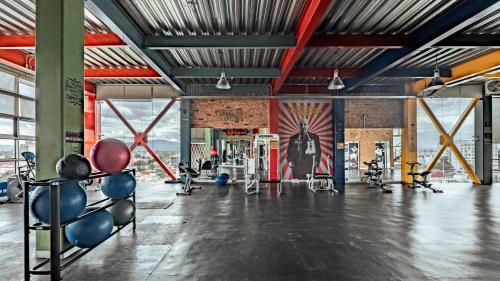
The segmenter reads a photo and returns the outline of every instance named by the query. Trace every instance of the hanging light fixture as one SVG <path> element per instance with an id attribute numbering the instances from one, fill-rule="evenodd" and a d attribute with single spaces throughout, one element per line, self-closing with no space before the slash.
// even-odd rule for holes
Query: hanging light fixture
<path id="1" fill-rule="evenodd" d="M 431 81 L 431 82 L 427 88 L 429 90 L 437 90 L 441 88 L 446 85 L 446 84 L 440 75 L 440 72 L 437 65 L 437 54 L 436 56 L 435 68 L 434 70 L 433 77 Z"/>
<path id="2" fill-rule="evenodd" d="M 335 68 L 334 73 L 334 75 L 328 86 L 328 89 L 331 90 L 340 90 L 344 88 L 345 88 L 345 86 L 338 74 L 338 70 L 339 69 Z"/>
<path id="3" fill-rule="evenodd" d="M 216 85 L 217 90 L 218 89 L 221 89 L 226 90 L 231 89 L 231 86 L 227 78 L 226 77 L 225 72 L 221 72 L 221 75 Z"/>
<path id="4" fill-rule="evenodd" d="M 218 89 L 226 90 L 231 89 L 231 86 L 226 76 L 224 71 L 225 67 L 225 62 L 224 60 L 222 51 L 219 52 L 219 53 L 223 66 L 221 74 L 217 83 L 215 87 Z"/>

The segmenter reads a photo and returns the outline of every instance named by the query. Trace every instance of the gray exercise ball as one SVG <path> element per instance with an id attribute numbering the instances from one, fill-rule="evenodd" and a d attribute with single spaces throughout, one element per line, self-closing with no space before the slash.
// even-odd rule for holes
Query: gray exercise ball
<path id="1" fill-rule="evenodd" d="M 112 202 L 114 202 L 119 201 L 114 205 L 112 206 L 107 209 L 111 214 L 113 217 L 115 227 L 116 226 L 121 226 L 125 224 L 131 220 L 134 216 L 135 212 L 135 207 L 134 203 L 130 200 L 126 200 L 124 199 L 122 200 L 112 200 Z"/>

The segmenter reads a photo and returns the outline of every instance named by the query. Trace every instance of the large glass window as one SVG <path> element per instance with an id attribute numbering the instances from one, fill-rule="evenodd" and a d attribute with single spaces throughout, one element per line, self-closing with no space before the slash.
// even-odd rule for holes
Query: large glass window
<path id="1" fill-rule="evenodd" d="M 15 76 L 12 75 L 7 73 L 1 72 L 0 73 L 0 89 L 6 90 L 14 92 L 15 90 Z"/>
<path id="2" fill-rule="evenodd" d="M 15 140 L 7 139 L 0 139 L 0 159 L 14 159 L 15 157 Z"/>
<path id="3" fill-rule="evenodd" d="M 147 144 L 158 156 L 171 172 L 176 172 L 180 156 L 180 120 L 178 103 L 176 103 L 148 134 Z M 112 101 L 119 111 L 138 133 L 142 132 L 149 126 L 152 121 L 164 108 L 168 104 L 169 100 L 156 99 L 151 101 L 115 100 Z M 142 181 L 155 181 L 164 179 L 168 176 L 154 160 L 144 147 L 138 146 L 132 153 L 131 166 L 137 169 L 137 173 Z M 101 103 L 101 138 L 116 138 L 122 140 L 129 146 L 133 144 L 134 138 L 127 128 L 109 107 L 106 103 Z"/>
<path id="4" fill-rule="evenodd" d="M 417 141 L 418 145 L 418 161 L 423 164 L 421 168 L 422 169 L 429 164 L 437 153 L 441 145 L 441 137 L 438 131 L 422 108 L 418 106 L 417 111 L 418 137 Z M 449 133 L 456 124 L 471 100 L 470 98 L 427 98 L 426 102 L 447 133 Z M 448 147 L 438 160 L 432 170 L 431 177 L 431 181 L 458 182 L 469 182 L 470 179 L 462 166 L 456 157 Z M 474 169 L 475 163 L 474 111 L 472 111 L 468 116 L 453 138 L 455 144 L 472 169 Z"/>
<path id="5" fill-rule="evenodd" d="M 23 117 L 31 118 L 35 118 L 35 102 L 33 101 L 28 100 L 20 99 L 20 115 Z"/>
<path id="6" fill-rule="evenodd" d="M 0 113 L 14 115 L 15 111 L 15 98 L 12 96 L 0 93 Z"/>
<path id="7" fill-rule="evenodd" d="M 27 151 L 31 152 L 36 153 L 35 148 L 35 141 L 33 140 L 19 140 L 19 146 L 18 144 L 19 153 L 18 151 L 19 156 L 22 152 L 27 152 Z"/>
<path id="8" fill-rule="evenodd" d="M 8 161 L 10 162 L 0 162 L 0 182 L 4 182 L 7 181 L 8 178 L 16 173 L 16 162 L 12 161 Z"/>
<path id="9" fill-rule="evenodd" d="M 4 118 L 0 118 L 0 134 L 7 135 L 13 135 L 14 131 L 13 129 L 14 127 L 14 120 L 12 119 Z"/>
<path id="10" fill-rule="evenodd" d="M 19 94 L 27 97 L 34 98 L 35 98 L 35 89 L 32 83 L 28 81 L 24 80 L 20 80 L 19 87 Z"/>
<path id="11" fill-rule="evenodd" d="M 35 119 L 35 103 L 33 100 L 35 97 L 34 83 L 27 80 L 25 76 L 24 80 L 8 73 L 5 73 L 0 70 L 0 114 L 7 115 L 0 117 L 0 182 L 6 181 L 9 176 L 14 175 L 19 164 L 20 153 L 26 151 L 35 151 L 35 145 L 34 136 L 35 134 L 35 123 L 31 120 L 26 119 Z"/>
<path id="12" fill-rule="evenodd" d="M 26 121 L 19 121 L 19 135 L 24 136 L 35 136 L 35 124 L 34 122 Z"/>

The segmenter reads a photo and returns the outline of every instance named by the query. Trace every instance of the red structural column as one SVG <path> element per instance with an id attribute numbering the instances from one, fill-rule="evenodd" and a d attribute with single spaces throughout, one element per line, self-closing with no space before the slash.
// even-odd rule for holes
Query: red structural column
<path id="1" fill-rule="evenodd" d="M 85 91 L 84 114 L 84 153 L 87 158 L 90 157 L 90 152 L 93 146 L 97 142 L 96 127 L 96 112 L 95 110 L 96 98 L 93 84 L 85 80 Z"/>
<path id="2" fill-rule="evenodd" d="M 269 133 L 274 134 L 278 134 L 279 132 L 279 105 L 279 101 L 276 99 L 270 99 L 269 101 L 268 116 L 268 123 Z"/>

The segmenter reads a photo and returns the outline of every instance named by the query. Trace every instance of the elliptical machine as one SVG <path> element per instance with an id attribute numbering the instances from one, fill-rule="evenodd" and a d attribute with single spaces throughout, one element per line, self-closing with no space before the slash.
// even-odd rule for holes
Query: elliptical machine
<path id="1" fill-rule="evenodd" d="M 424 187 L 422 188 L 427 188 L 431 190 L 435 193 L 443 193 L 443 191 L 435 188 L 433 188 L 431 183 L 429 183 L 427 177 L 432 172 L 428 171 L 418 172 L 418 167 L 422 164 L 418 162 L 406 162 L 407 165 L 410 165 L 410 170 L 411 171 L 406 174 L 412 177 L 412 181 L 411 185 L 408 186 L 413 189 Z M 416 177 L 420 177 L 421 179 L 420 180 Z"/>
<path id="2" fill-rule="evenodd" d="M 36 158 L 34 152 L 22 152 L 21 155 L 24 159 L 27 165 L 20 165 L 18 168 L 17 174 L 13 176 L 8 178 L 7 183 L 7 201 L 0 202 L 0 204 L 9 203 L 20 203 L 22 199 L 24 187 L 24 182 L 32 180 L 34 181 L 35 177 L 35 172 L 34 172 L 36 164 Z"/>
<path id="3" fill-rule="evenodd" d="M 384 184 L 381 178 L 383 171 L 382 173 L 382 168 L 378 167 L 378 162 L 375 160 L 373 160 L 369 162 L 364 161 L 363 164 L 367 165 L 369 171 L 365 172 L 365 176 L 360 180 L 363 180 L 367 182 L 369 188 L 381 188 L 383 193 L 392 193 L 392 190 L 390 189 L 385 188 L 385 182 Z"/>

